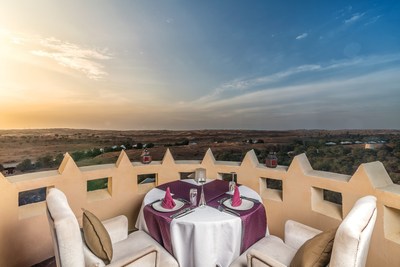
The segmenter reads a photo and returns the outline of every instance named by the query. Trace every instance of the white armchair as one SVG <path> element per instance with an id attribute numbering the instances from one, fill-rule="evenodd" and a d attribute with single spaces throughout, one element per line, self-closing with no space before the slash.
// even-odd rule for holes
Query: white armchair
<path id="1" fill-rule="evenodd" d="M 55 188 L 51 188 L 46 199 L 47 205 L 47 213 L 52 236 L 56 261 L 57 266 L 70 267 L 106 266 L 104 262 L 92 253 L 83 240 L 77 219 L 69 206 L 67 199 L 63 192 Z M 113 257 L 111 261 L 107 266 L 130 266 L 145 267 L 150 266 L 154 267 L 163 266 L 179 267 L 177 261 L 161 246 L 153 239 L 143 231 L 136 231 L 128 236 L 128 219 L 124 216 L 118 216 L 102 222 L 110 237 L 113 249 Z"/>
<path id="2" fill-rule="evenodd" d="M 357 201 L 349 213 L 339 226 L 336 232 L 329 264 L 330 267 L 339 267 L 343 266 L 350 267 L 360 267 L 365 266 L 368 253 L 369 245 L 376 219 L 376 198 L 373 196 L 365 196 Z M 308 240 L 321 233 L 321 231 L 294 221 L 288 220 L 285 225 L 285 241 L 275 236 L 270 235 L 263 238 L 257 242 L 246 251 L 229 266 L 232 267 L 263 267 L 268 266 L 285 267 L 290 266 L 292 260 L 301 246 Z"/>

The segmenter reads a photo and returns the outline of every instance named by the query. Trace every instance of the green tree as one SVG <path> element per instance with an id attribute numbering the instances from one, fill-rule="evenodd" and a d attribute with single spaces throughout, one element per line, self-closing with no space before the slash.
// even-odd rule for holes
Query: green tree
<path id="1" fill-rule="evenodd" d="M 16 166 L 16 169 L 20 170 L 21 172 L 28 171 L 34 169 L 34 165 L 33 165 L 31 160 L 30 159 L 26 159 L 24 160 Z"/>
<path id="2" fill-rule="evenodd" d="M 85 153 L 85 157 L 92 158 L 97 156 L 101 154 L 101 150 L 99 148 L 95 148 L 90 150 Z"/>
<path id="3" fill-rule="evenodd" d="M 243 153 L 240 151 L 236 151 L 230 150 L 232 151 L 225 151 L 216 155 L 216 159 L 218 160 L 225 161 L 242 161 L 243 157 Z"/>
<path id="4" fill-rule="evenodd" d="M 85 152 L 83 151 L 76 151 L 72 153 L 71 156 L 74 160 L 76 162 L 81 160 L 85 158 Z"/>
<path id="5" fill-rule="evenodd" d="M 60 154 L 57 154 L 55 158 L 54 163 L 55 166 L 59 166 L 64 158 L 64 155 L 62 153 L 58 153 Z"/>
<path id="6" fill-rule="evenodd" d="M 47 156 L 40 157 L 37 159 L 36 164 L 36 168 L 49 168 L 54 167 L 54 164 L 53 157 L 49 155 L 45 155 Z"/>

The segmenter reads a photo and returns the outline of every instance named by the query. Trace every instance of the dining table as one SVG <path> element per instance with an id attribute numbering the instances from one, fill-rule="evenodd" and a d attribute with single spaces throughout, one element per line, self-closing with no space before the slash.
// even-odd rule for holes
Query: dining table
<path id="1" fill-rule="evenodd" d="M 207 179 L 201 184 L 193 179 L 184 179 L 162 184 L 150 190 L 145 196 L 135 225 L 137 229 L 145 231 L 150 235 L 175 257 L 181 267 L 227 267 L 242 253 L 254 243 L 268 234 L 266 211 L 261 198 L 257 192 L 244 185 L 237 185 L 241 199 L 241 204 L 235 208 L 230 204 L 233 194 L 228 181 L 217 179 Z M 171 209 L 163 208 L 161 204 L 168 187 L 176 205 Z M 196 205 L 190 202 L 190 189 L 197 189 Z M 205 205 L 198 206 L 203 190 Z"/>

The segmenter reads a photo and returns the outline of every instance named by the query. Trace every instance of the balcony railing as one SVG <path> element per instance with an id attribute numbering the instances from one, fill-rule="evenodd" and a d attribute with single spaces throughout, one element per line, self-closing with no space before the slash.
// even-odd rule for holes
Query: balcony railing
<path id="1" fill-rule="evenodd" d="M 367 266 L 400 266 L 400 185 L 393 184 L 381 162 L 363 163 L 352 176 L 313 170 L 305 154 L 296 156 L 289 167 L 283 166 L 269 168 L 259 163 L 254 151 L 249 151 L 242 162 L 216 161 L 211 151 L 207 151 L 203 160 L 183 161 L 175 161 L 171 153 L 167 150 L 162 161 L 145 164 L 131 161 L 123 150 L 115 164 L 78 167 L 72 158 L 66 154 L 58 170 L 33 173 L 8 177 L 0 176 L 0 210 L 1 214 L 0 225 L 1 236 L 0 241 L 0 266 L 29 266 L 54 256 L 53 248 L 45 210 L 45 193 L 48 188 L 57 187 L 65 193 L 73 210 L 80 222 L 82 214 L 81 207 L 90 210 L 103 219 L 122 214 L 128 216 L 130 229 L 133 229 L 145 193 L 156 185 L 179 179 L 198 168 L 205 168 L 208 178 L 221 179 L 225 174 L 233 172 L 237 173 L 237 181 L 259 192 L 266 207 L 269 232 L 282 238 L 284 223 L 287 219 L 293 219 L 322 230 L 336 227 L 347 214 L 356 200 L 362 196 L 370 194 L 377 197 L 378 215 L 372 238 Z M 44 196 L 34 198 L 27 205 L 18 199 L 29 194 L 30 189 L 43 192 Z M 88 191 L 88 182 L 99 178 L 104 185 L 101 190 Z M 328 200 L 323 193 L 327 190 L 341 196 L 341 201 L 335 203 Z M 149 174 L 149 183 L 139 184 L 145 174 Z"/>

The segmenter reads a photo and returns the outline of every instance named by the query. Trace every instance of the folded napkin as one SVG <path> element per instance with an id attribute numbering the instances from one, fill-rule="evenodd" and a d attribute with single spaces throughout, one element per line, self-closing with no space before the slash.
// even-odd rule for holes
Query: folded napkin
<path id="1" fill-rule="evenodd" d="M 242 202 L 242 199 L 240 197 L 239 189 L 236 185 L 235 187 L 234 192 L 232 199 L 232 203 L 230 204 L 234 207 L 240 206 Z"/>
<path id="2" fill-rule="evenodd" d="M 170 192 L 170 188 L 168 186 L 166 190 L 165 196 L 161 204 L 162 207 L 166 209 L 172 209 L 176 204 L 172 197 Z"/>

